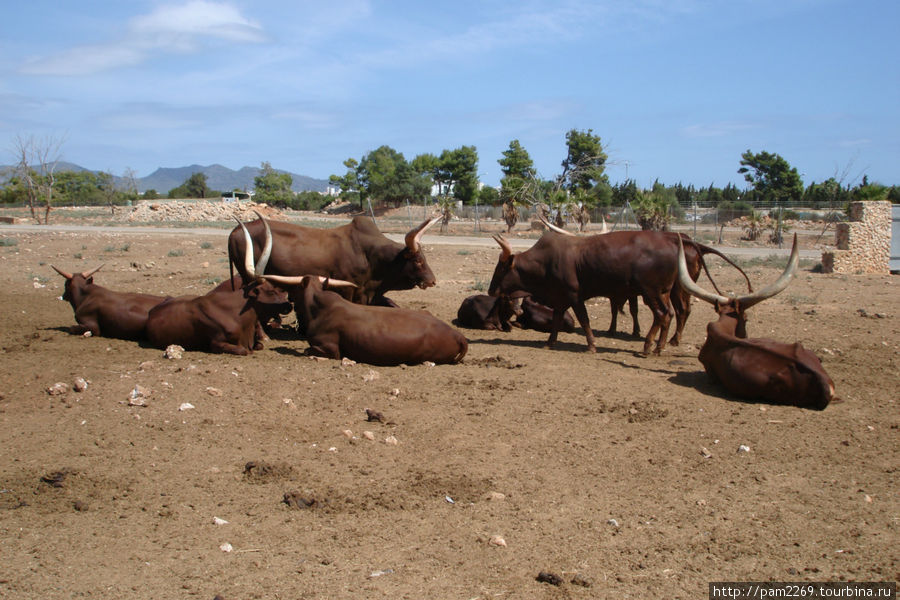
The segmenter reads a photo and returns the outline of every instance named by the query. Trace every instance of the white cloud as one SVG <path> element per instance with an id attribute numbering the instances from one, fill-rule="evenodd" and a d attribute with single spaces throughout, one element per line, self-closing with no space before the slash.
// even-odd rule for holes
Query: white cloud
<path id="1" fill-rule="evenodd" d="M 266 40 L 265 33 L 259 24 L 242 16 L 238 10 L 230 4 L 203 0 L 193 0 L 184 4 L 161 6 L 151 13 L 133 18 L 127 25 L 127 33 L 119 39 L 105 43 L 80 45 L 54 55 L 29 59 L 20 69 L 26 75 L 43 75 L 82 76 L 140 64 L 150 59 L 156 54 L 178 52 L 197 52 L 207 41 L 215 39 L 241 43 L 258 43 Z"/>

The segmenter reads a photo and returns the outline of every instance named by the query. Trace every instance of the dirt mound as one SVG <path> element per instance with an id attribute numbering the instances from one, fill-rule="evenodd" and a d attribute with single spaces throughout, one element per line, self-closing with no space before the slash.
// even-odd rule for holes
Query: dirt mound
<path id="1" fill-rule="evenodd" d="M 281 211 L 268 205 L 255 203 L 212 201 L 194 201 L 188 202 L 176 200 L 168 201 L 155 201 L 139 202 L 125 218 L 130 222 L 190 222 L 231 221 L 236 216 L 243 221 L 249 221 L 257 218 L 255 210 L 267 218 L 276 219 L 283 219 Z"/>

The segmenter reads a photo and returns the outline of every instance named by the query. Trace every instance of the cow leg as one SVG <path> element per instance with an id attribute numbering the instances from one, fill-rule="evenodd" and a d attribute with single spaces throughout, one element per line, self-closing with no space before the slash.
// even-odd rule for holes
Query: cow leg
<path id="1" fill-rule="evenodd" d="M 645 302 L 651 310 L 654 318 L 653 323 L 647 335 L 642 352 L 645 356 L 650 354 L 650 349 L 653 343 L 653 339 L 658 332 L 657 346 L 653 353 L 659 355 L 665 346 L 666 338 L 670 324 L 671 318 L 674 313 L 667 293 L 657 298 L 652 299 L 644 298 Z"/>
<path id="2" fill-rule="evenodd" d="M 618 314 L 622 308 L 622 304 L 620 300 L 616 299 L 610 298 L 610 302 L 611 318 L 609 328 L 607 333 L 611 336 L 614 336 L 617 331 L 617 320 Z"/>
<path id="3" fill-rule="evenodd" d="M 639 338 L 640 336 L 640 331 L 638 317 L 638 301 L 637 296 L 631 296 L 628 301 L 629 305 L 629 310 L 632 318 L 633 326 L 632 332 L 632 336 Z"/>
<path id="4" fill-rule="evenodd" d="M 577 318 L 585 333 L 587 342 L 587 352 L 596 352 L 595 341 L 584 302 L 578 301 L 573 304 L 572 308 Z M 553 325 L 555 330 L 562 324 L 562 320 L 565 313 L 565 308 L 560 312 L 554 311 L 554 316 Z"/>
<path id="5" fill-rule="evenodd" d="M 669 343 L 674 346 L 679 346 L 684 328 L 691 311 L 691 295 L 679 291 L 677 293 L 673 290 L 671 297 L 672 304 L 676 320 L 676 331 Z"/>
<path id="6" fill-rule="evenodd" d="M 318 344 L 314 345 L 310 345 L 306 350 L 306 354 L 312 356 L 319 356 L 332 359 L 339 359 L 341 358 L 339 350 L 336 345 L 326 344 Z"/>

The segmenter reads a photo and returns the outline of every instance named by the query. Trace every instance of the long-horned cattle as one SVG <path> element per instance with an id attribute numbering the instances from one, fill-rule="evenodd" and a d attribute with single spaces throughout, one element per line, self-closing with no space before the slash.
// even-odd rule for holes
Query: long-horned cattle
<path id="1" fill-rule="evenodd" d="M 62 298 L 71 304 L 77 324 L 69 329 L 73 333 L 133 340 L 143 339 L 145 333 L 145 327 L 149 311 L 155 306 L 164 301 L 167 297 L 141 293 L 119 292 L 108 289 L 94 283 L 93 276 L 103 265 L 82 273 L 69 273 L 50 265 L 56 272 L 65 278 L 65 290 Z"/>
<path id="2" fill-rule="evenodd" d="M 522 311 L 511 298 L 497 298 L 482 294 L 477 294 L 465 298 L 458 309 L 457 318 L 454 322 L 457 326 L 473 329 L 511 331 L 512 327 L 511 319 Z"/>
<path id="3" fill-rule="evenodd" d="M 243 355 L 262 348 L 262 333 L 259 317 L 275 313 L 287 314 L 291 309 L 287 293 L 257 275 L 264 271 L 272 246 L 272 236 L 267 234 L 259 261 L 254 265 L 251 253 L 246 253 L 241 287 L 234 290 L 220 286 L 203 296 L 187 296 L 170 299 L 151 310 L 147 323 L 148 340 L 157 347 L 164 348 L 172 344 L 180 345 L 186 349 Z M 251 235 L 244 229 L 247 247 L 252 247 Z"/>
<path id="4" fill-rule="evenodd" d="M 436 215 L 406 233 L 403 244 L 388 239 L 368 217 L 357 216 L 348 224 L 331 229 L 318 229 L 273 220 L 270 225 L 275 247 L 266 268 L 266 274 L 293 276 L 298 274 L 323 276 L 355 283 L 351 300 L 363 304 L 392 304 L 384 296 L 388 291 L 430 287 L 435 285 L 435 277 L 428 264 L 421 247 L 421 236 L 442 217 Z M 247 242 L 237 226 L 228 237 L 229 262 L 241 273 Z M 254 242 L 260 248 L 265 234 L 264 219 L 260 217 L 246 225 Z"/>
<path id="5" fill-rule="evenodd" d="M 307 324 L 308 354 L 336 359 L 345 357 L 360 362 L 383 366 L 395 366 L 401 364 L 416 364 L 428 361 L 438 364 L 459 363 L 466 354 L 468 342 L 462 334 L 426 311 L 351 303 L 334 291 L 324 288 L 339 285 L 352 285 L 351 282 L 335 281 L 319 276 L 288 276 L 266 275 L 266 279 L 285 286 L 294 286 L 301 316 Z"/>
<path id="6" fill-rule="evenodd" d="M 713 305 L 720 318 L 707 326 L 707 338 L 699 353 L 699 359 L 708 375 L 732 394 L 745 399 L 792 405 L 823 410 L 834 397 L 834 384 L 817 357 L 799 343 L 791 344 L 763 338 L 748 338 L 746 330 L 746 310 L 784 290 L 797 270 L 799 252 L 795 233 L 792 250 L 786 269 L 775 282 L 756 292 L 741 296 L 725 296 L 704 290 L 690 278 L 685 261 L 683 248 L 679 245 L 679 279 L 682 286 L 691 294 Z"/>
<path id="7" fill-rule="evenodd" d="M 702 270 L 709 278 L 715 290 L 719 291 L 706 266 L 703 256 L 711 254 L 719 257 L 739 271 L 747 283 L 748 290 L 752 292 L 752 286 L 747 275 L 741 268 L 722 253 L 714 248 L 693 240 L 685 234 L 670 232 L 660 232 L 671 240 L 671 247 L 667 250 L 674 255 L 677 251 L 678 239 L 683 240 L 687 245 L 685 249 L 688 271 L 693 281 L 697 281 Z M 638 319 L 637 291 L 626 287 L 620 294 L 609 296 L 611 312 L 611 319 L 607 334 L 614 335 L 617 331 L 617 314 L 622 311 L 627 300 L 632 319 L 632 336 L 640 338 L 640 327 Z M 677 278 L 670 293 L 670 298 L 676 321 L 676 330 L 669 342 L 673 346 L 679 345 L 682 337 L 684 328 L 691 312 L 691 296 L 680 285 Z M 550 223 L 541 215 L 541 220 L 546 227 L 556 232 L 572 236 L 576 235 Z M 604 219 L 600 235 L 608 233 Z"/>

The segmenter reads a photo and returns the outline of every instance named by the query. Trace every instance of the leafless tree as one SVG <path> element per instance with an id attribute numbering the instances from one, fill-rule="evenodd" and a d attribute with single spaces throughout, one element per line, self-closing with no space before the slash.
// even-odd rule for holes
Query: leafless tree
<path id="1" fill-rule="evenodd" d="M 43 224 L 49 223 L 49 215 L 52 208 L 52 194 L 55 181 L 55 171 L 60 158 L 60 151 L 65 139 L 51 136 L 41 139 L 37 139 L 33 136 L 25 137 L 17 134 L 13 142 L 17 160 L 15 172 L 22 182 L 26 192 L 26 197 L 32 217 L 39 224 L 43 223 L 37 207 L 42 200 L 44 204 Z"/>

